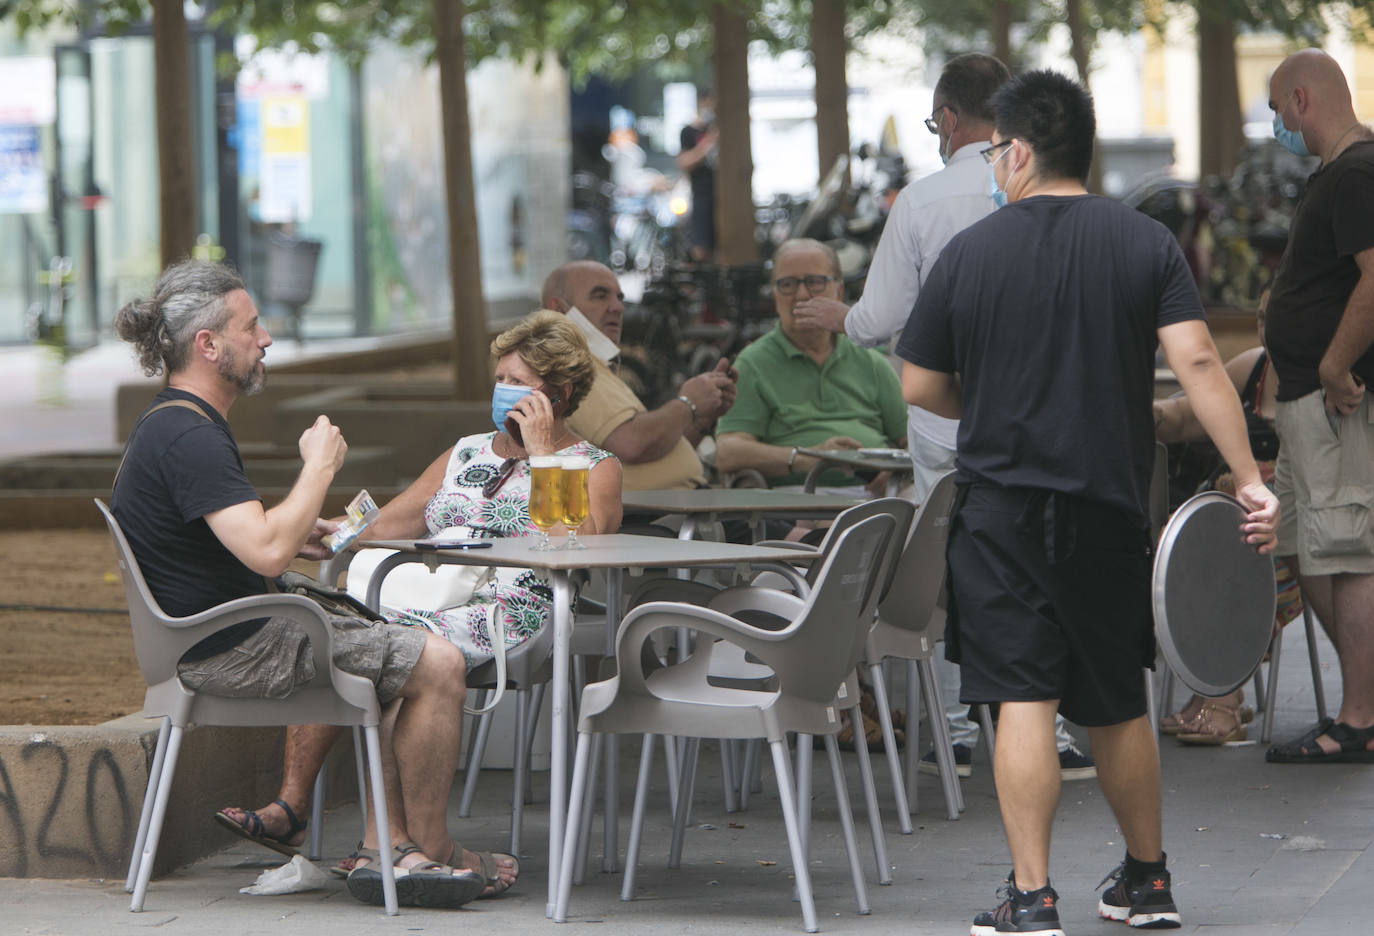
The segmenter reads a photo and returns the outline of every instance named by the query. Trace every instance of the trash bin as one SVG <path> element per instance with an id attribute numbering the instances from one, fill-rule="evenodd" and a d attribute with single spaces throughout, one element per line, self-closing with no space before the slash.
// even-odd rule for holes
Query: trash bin
<path id="1" fill-rule="evenodd" d="M 321 241 L 275 233 L 269 238 L 266 260 L 266 301 L 284 304 L 288 309 L 292 318 L 294 336 L 299 343 L 302 339 L 301 322 L 301 309 L 312 300 L 319 257 L 323 245 Z"/>

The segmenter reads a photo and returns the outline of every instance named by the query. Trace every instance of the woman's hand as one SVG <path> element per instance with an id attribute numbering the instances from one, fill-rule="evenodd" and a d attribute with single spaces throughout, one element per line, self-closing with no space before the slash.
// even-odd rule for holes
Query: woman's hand
<path id="1" fill-rule="evenodd" d="M 322 518 L 317 518 L 312 529 L 297 556 L 309 560 L 325 560 L 332 557 L 333 552 L 321 542 L 323 536 L 336 532 L 340 523 Z"/>
<path id="2" fill-rule="evenodd" d="M 1246 522 L 1240 528 L 1247 543 L 1256 547 L 1258 552 L 1265 554 L 1271 553 L 1275 547 L 1277 526 L 1280 508 L 1277 497 L 1263 482 L 1256 480 L 1238 485 L 1236 497 L 1247 512 Z"/>
<path id="3" fill-rule="evenodd" d="M 555 419 L 549 398 L 540 390 L 536 389 L 519 400 L 509 412 L 509 417 L 519 425 L 525 451 L 530 455 L 536 456 L 551 455 L 556 451 Z"/>

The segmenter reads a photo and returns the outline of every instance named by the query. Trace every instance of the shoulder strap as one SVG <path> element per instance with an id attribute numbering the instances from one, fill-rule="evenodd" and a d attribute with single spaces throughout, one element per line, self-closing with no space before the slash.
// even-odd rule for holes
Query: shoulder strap
<path id="1" fill-rule="evenodd" d="M 112 490 L 118 479 L 128 455 L 129 447 L 132 443 L 134 435 L 144 422 L 155 412 L 171 407 L 179 407 L 192 410 L 198 414 L 207 421 L 213 421 L 198 404 L 187 400 L 169 400 L 152 407 L 142 415 L 131 431 L 129 441 L 126 445 L 114 478 L 112 482 Z"/>

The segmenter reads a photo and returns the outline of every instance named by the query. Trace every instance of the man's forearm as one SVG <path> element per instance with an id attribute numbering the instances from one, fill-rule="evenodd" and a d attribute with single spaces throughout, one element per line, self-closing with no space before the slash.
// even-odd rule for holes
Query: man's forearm
<path id="1" fill-rule="evenodd" d="M 736 472 L 750 469 L 759 471 L 765 478 L 780 477 L 791 473 L 808 471 L 816 461 L 813 457 L 796 454 L 791 446 L 782 446 L 765 443 L 753 438 L 731 437 L 718 439 L 717 466 L 723 472 Z"/>
<path id="2" fill-rule="evenodd" d="M 602 447 L 616 455 L 625 464 L 637 464 L 655 461 L 668 455 L 681 439 L 686 438 L 693 446 L 700 438 L 691 409 L 682 400 L 674 399 L 654 410 L 638 414 L 616 428 L 603 440 Z"/>
<path id="3" fill-rule="evenodd" d="M 1319 370 L 1323 377 L 1333 379 L 1348 373 L 1374 342 L 1374 277 L 1366 272 L 1358 281 L 1348 301 L 1339 324 L 1319 366 Z"/>

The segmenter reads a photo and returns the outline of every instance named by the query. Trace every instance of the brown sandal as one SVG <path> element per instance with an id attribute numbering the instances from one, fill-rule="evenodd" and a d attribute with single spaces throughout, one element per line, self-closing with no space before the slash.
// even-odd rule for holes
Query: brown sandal
<path id="1" fill-rule="evenodd" d="M 1231 706 L 1215 702 L 1206 702 L 1203 706 L 1197 718 L 1178 733 L 1177 738 L 1181 743 L 1213 746 L 1246 740 L 1247 732 L 1243 720 L 1240 706 Z"/>

